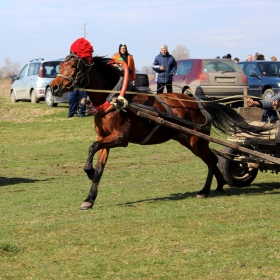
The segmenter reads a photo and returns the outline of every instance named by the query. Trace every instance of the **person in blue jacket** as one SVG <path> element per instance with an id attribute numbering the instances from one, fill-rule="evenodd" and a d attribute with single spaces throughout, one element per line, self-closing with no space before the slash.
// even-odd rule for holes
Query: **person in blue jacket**
<path id="1" fill-rule="evenodd" d="M 166 87 L 167 93 L 171 93 L 173 91 L 172 86 L 173 76 L 175 75 L 177 68 L 177 64 L 174 58 L 171 54 L 169 54 L 167 45 L 163 45 L 160 50 L 160 54 L 156 56 L 154 62 L 152 66 L 153 69 L 156 73 L 157 93 L 163 93 L 164 89 L 164 87 Z"/>

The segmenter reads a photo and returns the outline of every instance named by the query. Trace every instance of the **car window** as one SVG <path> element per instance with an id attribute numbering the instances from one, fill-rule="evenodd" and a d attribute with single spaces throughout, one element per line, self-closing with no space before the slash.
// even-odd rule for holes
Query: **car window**
<path id="1" fill-rule="evenodd" d="M 34 75 L 38 75 L 40 70 L 40 67 L 41 63 L 39 62 L 40 63 L 35 63 L 34 71 Z"/>
<path id="2" fill-rule="evenodd" d="M 203 71 L 206 72 L 217 72 L 215 62 L 205 62 L 207 61 L 203 62 Z"/>
<path id="3" fill-rule="evenodd" d="M 18 78 L 20 79 L 21 78 L 25 76 L 27 71 L 28 64 L 24 66 L 20 73 Z"/>
<path id="4" fill-rule="evenodd" d="M 188 61 L 182 61 L 178 68 L 176 75 L 180 75 L 187 74 L 190 72 L 193 62 L 194 61 L 190 60 Z"/>
<path id="5" fill-rule="evenodd" d="M 30 63 L 28 70 L 27 76 L 28 75 L 29 76 L 38 74 L 37 72 L 36 74 L 36 69 L 37 65 L 41 65 L 37 63 Z"/>
<path id="6" fill-rule="evenodd" d="M 271 76 L 272 75 L 279 75 L 280 73 L 280 63 L 278 62 L 267 62 L 263 63 L 258 63 L 258 65 L 263 75 Z"/>
<path id="7" fill-rule="evenodd" d="M 231 72 L 242 72 L 242 70 L 235 62 L 231 60 L 225 61 L 212 61 L 207 60 L 203 61 L 203 72 L 207 73 L 212 72 L 222 72 L 226 71 Z"/>
<path id="8" fill-rule="evenodd" d="M 44 77 L 56 77 L 57 73 L 59 73 L 59 66 L 61 62 L 62 61 L 50 61 L 52 62 L 47 62 L 43 63 L 44 75 Z"/>
<path id="9" fill-rule="evenodd" d="M 257 67 L 255 63 L 248 63 L 244 68 L 244 73 L 248 76 L 252 74 L 256 74 L 258 75 Z"/>

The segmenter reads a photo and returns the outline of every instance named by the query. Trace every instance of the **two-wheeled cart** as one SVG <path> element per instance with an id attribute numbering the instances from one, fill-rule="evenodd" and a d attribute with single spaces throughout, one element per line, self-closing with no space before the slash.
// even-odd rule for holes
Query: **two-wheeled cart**
<path id="1" fill-rule="evenodd" d="M 248 134 L 233 131 L 232 135 L 227 137 L 227 141 L 220 140 L 194 130 L 163 119 L 155 112 L 146 109 L 134 107 L 138 116 L 148 119 L 160 125 L 166 126 L 194 135 L 211 142 L 224 146 L 222 150 L 211 149 L 219 158 L 218 166 L 226 181 L 230 186 L 243 187 L 251 184 L 256 177 L 259 171 L 265 171 L 269 170 L 277 174 L 280 170 L 280 130 L 279 126 L 271 125 L 272 129 L 260 136 L 255 136 Z M 265 122 L 261 122 L 261 117 L 263 113 L 262 109 L 254 107 L 240 107 L 239 112 L 246 120 L 246 121 L 255 126 L 263 126 Z"/>

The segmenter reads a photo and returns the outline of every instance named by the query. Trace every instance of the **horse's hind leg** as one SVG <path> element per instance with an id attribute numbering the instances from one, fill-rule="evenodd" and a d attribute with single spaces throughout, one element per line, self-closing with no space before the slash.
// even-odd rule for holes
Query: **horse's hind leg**
<path id="1" fill-rule="evenodd" d="M 98 152 L 98 158 L 97 163 L 94 169 L 91 167 L 89 174 L 85 169 L 89 167 L 87 164 L 91 165 L 92 164 L 87 161 L 87 162 L 85 168 L 84 168 L 92 182 L 92 185 L 89 193 L 88 196 L 81 205 L 80 208 L 82 210 L 86 210 L 93 207 L 94 203 L 95 200 L 97 196 L 99 183 L 101 179 L 103 172 L 105 166 L 109 155 L 109 150 L 111 149 L 103 148 L 105 149 L 100 149 Z"/>
<path id="2" fill-rule="evenodd" d="M 190 136 L 185 134 L 181 134 L 177 136 L 175 140 L 179 141 L 181 144 L 188 148 L 197 156 L 202 159 L 207 166 L 208 167 L 208 171 L 205 183 L 203 188 L 198 192 L 196 196 L 199 198 L 205 198 L 209 195 L 211 187 L 212 181 L 214 174 L 219 182 L 219 188 L 222 188 L 222 177 L 219 176 L 219 171 L 217 167 L 217 163 L 218 159 L 217 158 L 211 151 L 208 145 L 208 142 L 195 136 Z"/>
<path id="3" fill-rule="evenodd" d="M 225 192 L 223 188 L 223 186 L 224 186 L 226 182 L 222 174 L 217 165 L 216 165 L 214 170 L 214 174 L 216 178 L 217 182 L 217 186 L 216 191 L 222 193 L 224 193 Z"/>
<path id="4" fill-rule="evenodd" d="M 208 167 L 208 173 L 205 185 L 203 189 L 197 193 L 197 197 L 199 198 L 203 197 L 207 197 L 210 191 L 212 179 L 213 179 L 213 175 L 214 175 L 217 181 L 217 186 L 216 191 L 221 192 L 219 193 L 224 193 L 224 191 L 223 187 L 225 183 L 225 181 L 217 165 L 218 159 L 216 155 L 209 149 L 208 149 L 210 153 L 212 160 L 209 165 L 206 163 Z"/>

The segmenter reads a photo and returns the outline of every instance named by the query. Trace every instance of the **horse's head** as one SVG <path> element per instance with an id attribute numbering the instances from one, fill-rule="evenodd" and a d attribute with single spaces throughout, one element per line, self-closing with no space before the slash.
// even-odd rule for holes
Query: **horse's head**
<path id="1" fill-rule="evenodd" d="M 56 78 L 51 82 L 50 86 L 55 96 L 62 96 L 64 92 L 72 91 L 78 87 L 86 87 L 89 82 L 89 72 L 91 69 L 92 65 L 87 64 L 86 61 L 80 58 L 74 54 L 71 54 L 66 57 L 65 61 L 61 62 L 59 69 L 59 74 L 57 74 Z"/>

